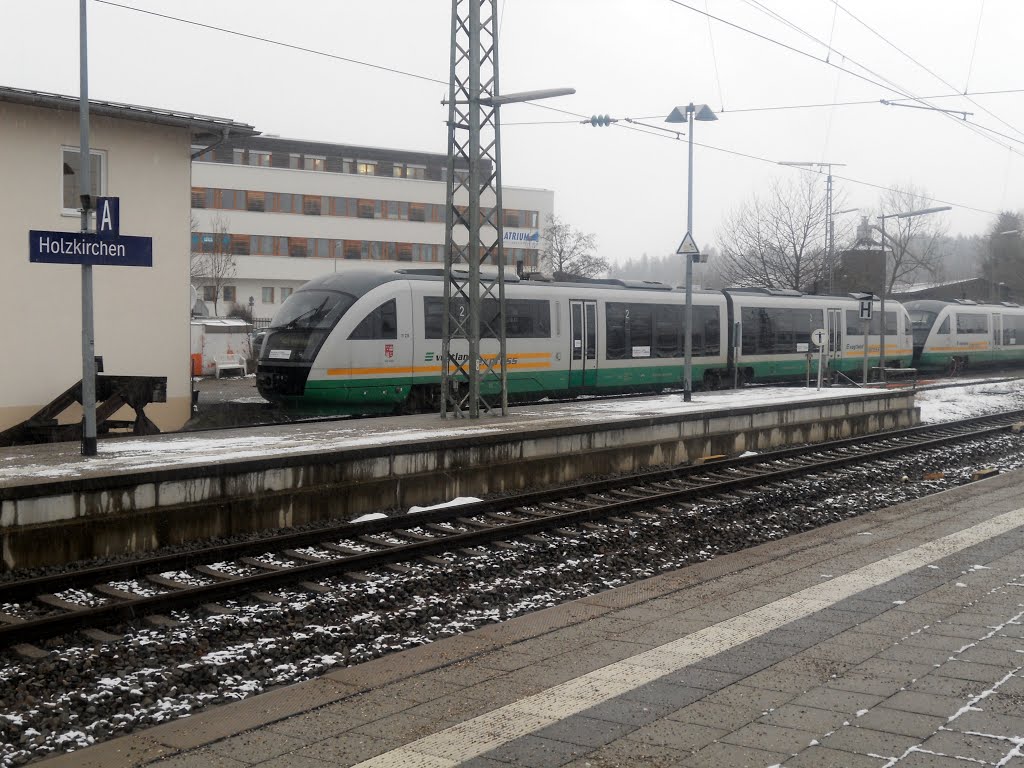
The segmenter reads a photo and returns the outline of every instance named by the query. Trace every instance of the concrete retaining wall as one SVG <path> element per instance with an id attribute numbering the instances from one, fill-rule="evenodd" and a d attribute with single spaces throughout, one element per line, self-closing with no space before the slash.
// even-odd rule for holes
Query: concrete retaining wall
<path id="1" fill-rule="evenodd" d="M 176 468 L 0 489 L 0 532 L 4 569 L 22 568 L 150 549 L 199 539 L 300 524 L 327 518 L 350 519 L 368 512 L 435 503 L 459 496 L 477 496 L 570 482 L 588 476 L 634 471 L 653 466 L 682 464 L 710 455 L 735 455 L 747 450 L 764 451 L 795 444 L 812 443 L 914 425 L 920 417 L 911 392 L 884 392 L 874 396 L 614 422 L 602 425 L 559 424 L 525 428 L 522 432 L 466 439 L 450 438 L 369 448 L 344 449 L 318 455 L 291 455 L 202 467 Z"/>

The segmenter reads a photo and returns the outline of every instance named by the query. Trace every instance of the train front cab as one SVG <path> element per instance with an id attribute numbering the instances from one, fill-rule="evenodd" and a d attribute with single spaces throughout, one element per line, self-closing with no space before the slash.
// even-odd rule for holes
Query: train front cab
<path id="1" fill-rule="evenodd" d="M 398 331 L 400 327 L 409 328 L 409 312 L 406 283 L 383 272 L 352 271 L 345 274 L 329 275 L 309 282 L 290 296 L 274 317 L 263 344 L 257 369 L 257 386 L 262 396 L 274 403 L 316 411 L 320 409 L 343 413 L 349 405 L 362 412 L 368 403 L 384 410 L 408 397 L 411 368 L 412 339 Z"/>
<path id="2" fill-rule="evenodd" d="M 1012 303 L 992 304 L 979 304 L 970 300 L 959 300 L 954 302 L 934 301 L 918 301 L 906 303 L 914 324 L 915 360 L 921 369 L 955 372 L 968 368 L 1001 363 L 1015 363 L 1024 360 L 1024 350 L 1018 343 L 1024 344 L 1024 309 Z"/>

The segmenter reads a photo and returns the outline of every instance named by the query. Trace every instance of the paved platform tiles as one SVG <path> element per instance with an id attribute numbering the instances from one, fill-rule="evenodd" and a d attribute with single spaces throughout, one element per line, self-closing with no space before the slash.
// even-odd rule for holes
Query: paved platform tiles
<path id="1" fill-rule="evenodd" d="M 46 767 L 156 765 L 164 768 L 321 767 L 330 765 L 504 768 L 515 766 L 715 766 L 965 768 L 985 765 L 1024 768 L 1024 509 L 1020 491 L 1024 473 L 1013 473 L 751 549 L 348 669 L 42 763 Z"/>

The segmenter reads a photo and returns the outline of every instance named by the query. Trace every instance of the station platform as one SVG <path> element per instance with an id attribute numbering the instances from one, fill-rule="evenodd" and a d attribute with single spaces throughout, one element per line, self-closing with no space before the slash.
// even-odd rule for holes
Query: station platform
<path id="1" fill-rule="evenodd" d="M 665 766 L 824 768 L 961 768 L 986 765 L 1024 767 L 1024 512 L 1019 495 L 1024 473 L 1015 472 L 879 511 L 329 674 L 38 764 L 47 768 L 157 765 L 161 768 L 359 766 L 363 768 L 449 768 Z"/>
<path id="2" fill-rule="evenodd" d="M 508 416 L 486 415 L 474 420 L 428 414 L 402 417 L 299 423 L 99 441 L 99 456 L 81 457 L 77 442 L 0 449 L 0 548 L 5 568 L 35 567 L 119 554 L 134 546 L 157 547 L 332 519 L 350 520 L 366 513 L 434 504 L 465 496 L 479 496 L 568 483 L 589 476 L 625 473 L 693 462 L 712 455 L 732 455 L 865 434 L 916 424 L 920 415 L 911 390 L 754 388 L 696 394 L 689 403 L 680 394 L 555 403 L 513 408 Z"/>

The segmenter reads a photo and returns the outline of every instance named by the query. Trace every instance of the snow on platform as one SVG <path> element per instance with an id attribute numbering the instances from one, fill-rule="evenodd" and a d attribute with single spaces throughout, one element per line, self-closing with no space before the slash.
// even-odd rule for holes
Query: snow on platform
<path id="1" fill-rule="evenodd" d="M 684 402 L 682 393 L 640 397 L 586 400 L 511 408 L 509 418 L 484 414 L 479 420 L 441 418 L 436 414 L 237 428 L 236 429 L 100 440 L 98 457 L 81 457 L 77 442 L 0 449 L 0 488 L 49 480 L 64 480 L 88 476 L 100 477 L 128 472 L 237 461 L 286 455 L 311 454 L 356 447 L 378 446 L 463 436 L 468 437 L 535 429 L 545 429 L 699 413 L 728 411 L 738 408 L 763 407 L 767 409 L 794 403 L 879 396 L 880 390 L 769 387 L 694 393 L 691 403 Z"/>

